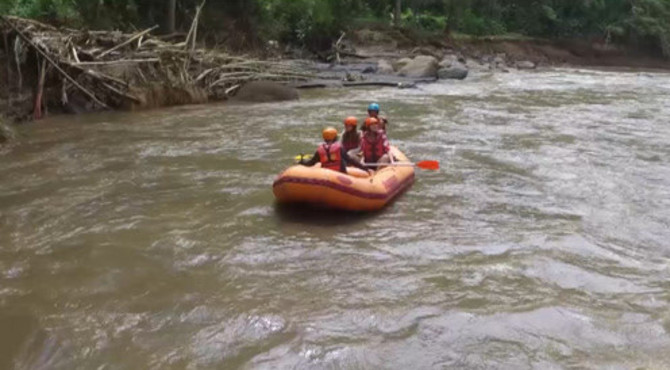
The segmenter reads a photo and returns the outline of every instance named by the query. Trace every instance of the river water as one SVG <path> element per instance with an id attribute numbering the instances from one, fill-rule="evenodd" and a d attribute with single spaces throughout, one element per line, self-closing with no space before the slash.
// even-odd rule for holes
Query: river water
<path id="1" fill-rule="evenodd" d="M 20 127 L 18 139 L 0 150 L 0 369 L 217 369 L 248 368 L 347 369 L 470 368 L 475 369 L 670 368 L 670 74 L 558 69 L 532 73 L 480 74 L 461 82 L 441 82 L 412 89 L 302 90 L 300 102 L 254 105 L 218 104 L 142 112 L 59 117 Z M 391 120 L 390 139 L 414 160 L 435 159 L 442 163 L 440 172 L 420 171 L 413 187 L 383 211 L 368 215 L 329 214 L 274 206 L 271 183 L 299 152 L 313 152 L 325 124 L 339 124 L 346 115 L 361 114 L 371 100 L 377 100 Z"/>

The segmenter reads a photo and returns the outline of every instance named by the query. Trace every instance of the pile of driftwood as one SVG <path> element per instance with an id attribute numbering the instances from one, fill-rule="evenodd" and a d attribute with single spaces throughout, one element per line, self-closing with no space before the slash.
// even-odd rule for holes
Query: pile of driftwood
<path id="1" fill-rule="evenodd" d="M 54 90 L 58 90 L 58 103 L 65 105 L 72 95 L 78 95 L 97 108 L 114 109 L 186 103 L 225 99 L 234 94 L 238 87 L 251 80 L 296 81 L 307 80 L 314 77 L 299 66 L 290 62 L 277 62 L 256 60 L 232 55 L 222 52 L 196 48 L 197 17 L 185 40 L 180 42 L 167 42 L 151 35 L 155 27 L 131 34 L 114 31 L 94 31 L 57 28 L 32 20 L 6 16 L 1 16 L 0 31 L 3 37 L 0 43 L 8 61 L 6 74 L 19 92 L 25 83 L 35 84 L 31 88 L 34 92 L 34 118 L 41 118 L 46 96 L 53 100 Z M 33 78 L 23 78 L 28 74 Z"/>

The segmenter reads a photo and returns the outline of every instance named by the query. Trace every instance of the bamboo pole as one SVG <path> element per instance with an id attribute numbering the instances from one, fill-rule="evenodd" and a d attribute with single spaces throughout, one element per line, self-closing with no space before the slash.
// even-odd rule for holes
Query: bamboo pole
<path id="1" fill-rule="evenodd" d="M 116 46 L 104 52 L 97 56 L 97 58 L 101 58 L 112 52 L 117 50 L 131 43 L 135 40 L 139 38 L 159 27 L 156 25 L 152 27 L 138 33 L 137 33 L 127 40 Z"/>

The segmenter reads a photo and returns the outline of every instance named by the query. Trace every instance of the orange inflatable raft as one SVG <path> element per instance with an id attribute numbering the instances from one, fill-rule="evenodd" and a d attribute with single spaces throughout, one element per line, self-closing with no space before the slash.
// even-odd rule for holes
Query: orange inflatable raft
<path id="1" fill-rule="evenodd" d="M 321 168 L 319 164 L 312 167 L 308 167 L 300 165 L 291 166 L 278 176 L 273 184 L 273 192 L 279 203 L 303 203 L 321 207 L 353 211 L 371 211 L 380 209 L 409 187 L 414 181 L 414 166 L 392 166 L 383 168 L 375 172 L 374 176 L 369 176 L 366 172 L 354 167 L 347 167 L 348 174 Z M 406 156 L 395 147 L 391 147 L 391 152 L 399 163 L 410 163 Z"/>

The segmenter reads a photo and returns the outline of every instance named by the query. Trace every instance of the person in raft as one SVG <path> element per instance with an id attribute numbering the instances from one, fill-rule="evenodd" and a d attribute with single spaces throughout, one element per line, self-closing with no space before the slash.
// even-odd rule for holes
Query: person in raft
<path id="1" fill-rule="evenodd" d="M 344 119 L 345 130 L 342 135 L 341 139 L 341 143 L 345 150 L 351 158 L 355 159 L 357 155 L 360 151 L 361 137 L 361 132 L 357 130 L 358 121 L 356 117 L 351 116 Z"/>
<path id="2" fill-rule="evenodd" d="M 368 107 L 368 117 L 372 117 L 378 119 L 380 122 L 380 128 L 386 132 L 387 128 L 388 120 L 386 117 L 382 116 L 379 115 L 380 109 L 380 107 L 378 103 L 371 103 Z"/>
<path id="3" fill-rule="evenodd" d="M 363 153 L 363 158 L 365 163 L 392 163 L 393 160 L 390 154 L 390 145 L 387 137 L 385 131 L 381 129 L 379 119 L 372 117 L 368 117 L 365 121 L 366 130 L 363 136 L 361 146 L 361 150 Z"/>
<path id="4" fill-rule="evenodd" d="M 312 166 L 319 162 L 321 163 L 322 168 L 338 171 L 343 173 L 347 173 L 346 169 L 347 165 L 352 165 L 371 174 L 373 171 L 363 166 L 356 160 L 350 157 L 345 150 L 343 145 L 337 142 L 337 138 L 338 134 L 336 129 L 332 127 L 328 127 L 322 131 L 322 134 L 324 141 L 317 149 L 315 153 L 310 160 L 306 161 L 302 158 L 298 163 L 305 166 Z"/>

